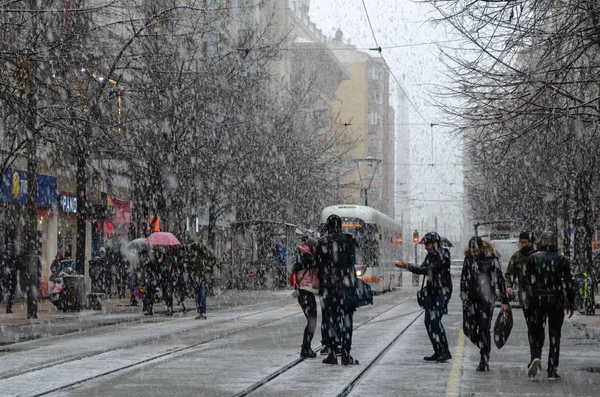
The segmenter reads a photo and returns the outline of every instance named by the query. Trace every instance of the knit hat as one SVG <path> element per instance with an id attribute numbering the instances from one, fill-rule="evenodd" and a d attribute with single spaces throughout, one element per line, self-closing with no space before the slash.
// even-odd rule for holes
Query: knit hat
<path id="1" fill-rule="evenodd" d="M 522 230 L 519 236 L 519 239 L 525 239 L 533 243 L 534 241 L 534 237 L 532 232 L 525 230 L 523 232 Z"/>

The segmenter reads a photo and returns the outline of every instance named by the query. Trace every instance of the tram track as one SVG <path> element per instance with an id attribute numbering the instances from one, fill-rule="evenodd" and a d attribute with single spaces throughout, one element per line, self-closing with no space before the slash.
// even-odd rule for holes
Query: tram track
<path id="1" fill-rule="evenodd" d="M 193 327 L 171 332 L 167 334 L 146 338 L 106 349 L 101 349 L 45 363 L 45 364 L 5 374 L 0 375 L 0 381 L 39 371 L 56 366 L 61 365 L 80 360 L 82 360 L 103 354 L 125 349 L 142 346 L 148 344 L 171 339 L 204 327 L 204 323 L 198 323 L 198 326 Z M 211 326 L 227 323 L 277 310 L 285 309 L 287 306 L 271 308 L 217 321 L 211 323 Z M 211 342 L 250 329 L 267 324 L 274 321 L 298 315 L 298 313 L 288 316 L 279 318 L 241 329 L 234 332 L 218 336 L 194 345 L 191 347 L 196 347 L 202 344 Z M 174 351 L 169 354 L 176 353 Z"/>
<path id="2" fill-rule="evenodd" d="M 391 341 L 378 353 L 374 359 L 373 359 L 351 380 L 337 396 L 338 397 L 345 397 L 349 395 L 357 384 L 368 374 L 375 364 L 377 364 L 393 346 L 408 329 L 415 323 L 424 312 L 423 310 L 418 310 L 418 315 L 396 335 L 396 337 Z M 415 312 L 409 313 L 414 314 Z"/>
<path id="3" fill-rule="evenodd" d="M 298 358 L 262 379 L 236 395 L 235 397 L 245 397 L 255 392 L 266 385 L 273 380 L 305 361 L 305 358 Z M 354 386 L 375 363 L 378 359 L 379 360 L 410 326 L 422 315 L 423 311 L 420 309 L 398 316 L 399 317 L 404 317 L 419 313 L 416 318 L 411 321 L 409 325 L 402 330 L 376 357 L 356 378 L 356 382 L 351 382 L 344 390 L 348 389 L 348 394 Z M 413 298 L 407 298 L 394 305 L 366 321 L 353 328 L 354 331 L 368 324 L 407 301 Z M 321 347 L 314 351 L 318 353 L 323 348 Z M 339 394 L 345 396 L 346 394 Z"/>

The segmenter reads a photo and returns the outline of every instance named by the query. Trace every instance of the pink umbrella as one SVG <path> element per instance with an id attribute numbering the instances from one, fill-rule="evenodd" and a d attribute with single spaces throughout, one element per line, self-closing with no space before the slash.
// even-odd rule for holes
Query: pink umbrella
<path id="1" fill-rule="evenodd" d="M 172 233 L 168 232 L 155 232 L 145 239 L 148 244 L 155 245 L 171 246 L 182 245 L 179 241 Z"/>

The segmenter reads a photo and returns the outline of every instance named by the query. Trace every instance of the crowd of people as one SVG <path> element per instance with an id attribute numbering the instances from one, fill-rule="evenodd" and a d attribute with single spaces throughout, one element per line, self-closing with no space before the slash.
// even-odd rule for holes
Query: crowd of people
<path id="1" fill-rule="evenodd" d="M 491 350 L 491 326 L 496 299 L 501 302 L 501 312 L 510 311 L 509 300 L 516 288 L 527 326 L 530 349 L 530 360 L 527 366 L 527 375 L 533 379 L 541 368 L 541 359 L 545 336 L 546 321 L 549 329 L 549 349 L 547 369 L 548 379 L 553 381 L 560 379 L 558 372 L 561 330 L 566 310 L 573 316 L 574 293 L 569 259 L 559 253 L 557 238 L 553 232 L 547 230 L 541 234 L 535 252 L 533 233 L 524 230 L 519 236 L 520 249 L 511 257 L 505 274 L 503 276 L 499 260 L 491 244 L 477 236 L 471 238 L 465 253 L 460 283 L 460 296 L 463 306 L 463 332 L 480 350 L 480 361 L 476 371 L 489 371 L 489 361 Z M 440 237 L 434 232 L 427 234 L 422 242 L 429 253 L 421 266 L 410 265 L 404 261 L 396 262 L 397 266 L 425 276 L 424 284 L 419 294 L 427 297 L 421 301 L 425 312 L 425 325 L 434 349 L 434 355 L 424 357 L 425 360 L 443 362 L 451 359 L 445 332 L 441 321 L 447 301 L 442 298 L 451 282 L 449 274 L 450 264 L 449 252 L 439 245 Z"/>
<path id="2" fill-rule="evenodd" d="M 573 315 L 574 293 L 569 259 L 559 253 L 556 235 L 548 230 L 541 234 L 535 252 L 533 233 L 524 230 L 519 237 L 520 249 L 511 257 L 505 274 L 503 274 L 499 259 L 490 243 L 477 236 L 471 238 L 466 249 L 460 280 L 460 297 L 463 308 L 463 332 L 480 349 L 480 360 L 476 371 L 489 371 L 489 363 L 492 347 L 491 329 L 496 301 L 501 301 L 500 313 L 510 314 L 509 300 L 517 290 L 527 327 L 530 355 L 527 371 L 528 377 L 535 377 L 540 369 L 547 321 L 550 341 L 547 370 L 549 381 L 561 379 L 557 372 L 559 361 L 561 330 L 566 310 Z M 332 214 L 327 220 L 326 235 L 317 241 L 304 236 L 297 250 L 297 257 L 290 282 L 297 291 L 298 302 L 307 319 L 300 350 L 301 358 L 314 358 L 317 354 L 310 348 L 317 324 L 317 296 L 320 301 L 322 315 L 321 332 L 325 364 L 338 364 L 337 353 L 341 353 L 342 365 L 359 364 L 351 355 L 353 314 L 357 307 L 353 297 L 356 293 L 357 283 L 354 266 L 354 254 L 357 244 L 350 234 L 342 233 L 341 218 Z M 436 232 L 429 232 L 420 241 L 428 252 L 421 265 L 412 265 L 402 259 L 394 264 L 398 267 L 423 276 L 423 283 L 417 295 L 417 301 L 424 310 L 426 330 L 434 351 L 432 355 L 423 357 L 425 361 L 445 362 L 452 359 L 442 319 L 446 313 L 453 289 L 450 267 L 451 260 L 449 250 L 441 245 L 441 238 Z"/>
<path id="3" fill-rule="evenodd" d="M 138 294 L 143 300 L 143 310 L 146 315 L 153 315 L 153 307 L 158 298 L 157 294 L 159 290 L 167 309 L 167 315 L 173 315 L 174 300 L 186 313 L 185 301 L 186 297 L 194 297 L 196 305 L 197 315 L 196 319 L 206 319 L 206 299 L 212 275 L 218 263 L 217 259 L 207 247 L 197 243 L 183 246 L 155 246 L 152 250 L 144 252 L 139 269 L 135 269 L 134 276 L 137 290 L 144 289 Z M 136 298 L 134 293 L 132 300 Z"/>
<path id="4" fill-rule="evenodd" d="M 101 247 L 89 262 L 89 270 L 91 282 L 91 293 L 109 297 L 130 298 L 131 305 L 136 306 L 142 301 L 144 314 L 154 315 L 154 304 L 160 300 L 166 304 L 166 315 L 173 315 L 175 305 L 181 306 L 183 313 L 187 311 L 185 300 L 189 297 L 195 301 L 198 319 L 206 319 L 206 299 L 211 281 L 211 277 L 218 262 L 216 258 L 208 248 L 198 243 L 188 245 L 172 246 L 145 246 L 134 253 L 136 260 L 130 260 L 119 251 Z M 59 274 L 64 263 L 69 257 L 59 252 L 51 265 L 51 281 Z"/>

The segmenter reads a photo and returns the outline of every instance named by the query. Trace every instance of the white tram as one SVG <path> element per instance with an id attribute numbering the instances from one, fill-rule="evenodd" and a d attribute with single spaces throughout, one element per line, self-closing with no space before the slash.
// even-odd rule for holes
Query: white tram
<path id="1" fill-rule="evenodd" d="M 358 205 L 338 205 L 324 208 L 321 214 L 321 232 L 325 232 L 326 219 L 333 214 L 338 215 L 342 220 L 342 228 L 344 233 L 348 233 L 354 236 L 358 244 L 355 257 L 356 275 L 371 285 L 373 291 L 380 292 L 401 286 L 402 282 L 402 271 L 393 265 L 402 256 L 402 228 L 400 223 L 372 208 Z"/>

